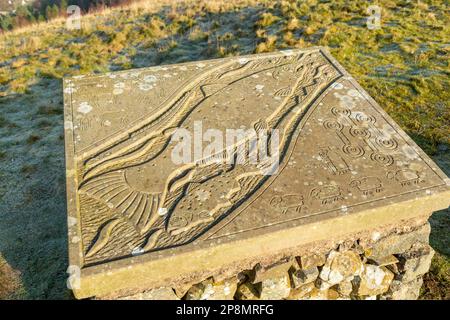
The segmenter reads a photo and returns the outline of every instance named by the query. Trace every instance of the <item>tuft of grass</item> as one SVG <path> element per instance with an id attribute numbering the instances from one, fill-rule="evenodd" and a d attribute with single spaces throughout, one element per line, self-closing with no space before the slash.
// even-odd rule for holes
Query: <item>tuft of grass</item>
<path id="1" fill-rule="evenodd" d="M 42 105 L 40 106 L 39 107 L 37 113 L 41 115 L 59 115 L 63 114 L 63 111 L 62 106 L 43 105 Z"/>
<path id="2" fill-rule="evenodd" d="M 41 139 L 41 137 L 40 136 L 35 134 L 31 134 L 27 139 L 27 141 L 26 139 L 27 144 L 31 145 L 35 143 Z"/>
<path id="3" fill-rule="evenodd" d="M 11 68 L 16 69 L 20 68 L 26 65 L 27 64 L 27 60 L 22 58 L 18 58 L 20 59 L 14 60 L 11 64 Z"/>
<path id="4" fill-rule="evenodd" d="M 300 28 L 301 25 L 300 20 L 295 17 L 290 19 L 289 19 L 286 25 L 286 29 L 289 31 L 293 31 Z"/>
<path id="5" fill-rule="evenodd" d="M 21 172 L 27 176 L 36 172 L 37 170 L 37 169 L 36 165 L 30 164 L 26 164 L 22 166 L 21 171 Z"/>
<path id="6" fill-rule="evenodd" d="M 420 294 L 420 299 L 425 300 L 450 300 L 450 263 L 449 259 L 440 253 L 436 252 L 433 258 L 431 266 L 429 271 L 424 277 L 424 283 L 421 289 Z"/>
<path id="7" fill-rule="evenodd" d="M 258 44 L 255 50 L 255 53 L 260 53 L 273 51 L 276 45 L 277 37 L 276 35 L 269 35 L 265 40 L 265 41 Z"/>
<path id="8" fill-rule="evenodd" d="M 276 16 L 269 12 L 264 12 L 266 13 L 262 13 L 262 14 L 259 21 L 257 23 L 258 26 L 262 28 L 264 28 L 270 26 L 275 23 L 275 22 L 280 20 L 280 18 Z"/>

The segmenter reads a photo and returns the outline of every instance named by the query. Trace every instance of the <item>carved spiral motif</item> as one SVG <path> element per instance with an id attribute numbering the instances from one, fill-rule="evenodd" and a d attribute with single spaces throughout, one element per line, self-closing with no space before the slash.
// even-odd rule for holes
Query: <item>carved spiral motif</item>
<path id="1" fill-rule="evenodd" d="M 349 132 L 352 136 L 357 137 L 366 138 L 366 139 L 370 138 L 371 134 L 370 131 L 365 128 L 356 127 L 352 126 L 349 130 Z"/>
<path id="2" fill-rule="evenodd" d="M 331 111 L 335 116 L 344 116 L 349 117 L 351 114 L 352 113 L 350 109 L 334 107 L 333 108 L 332 106 Z"/>
<path id="3" fill-rule="evenodd" d="M 337 121 L 331 120 L 325 120 L 323 124 L 326 129 L 339 130 L 339 131 L 343 129 L 343 125 Z"/>
<path id="4" fill-rule="evenodd" d="M 370 155 L 371 160 L 379 163 L 385 166 L 389 166 L 393 164 L 394 160 L 392 156 L 390 155 L 383 154 L 376 152 Z"/>
<path id="5" fill-rule="evenodd" d="M 358 123 L 363 124 L 369 123 L 373 124 L 376 122 L 376 118 L 372 115 L 366 115 L 365 113 L 361 112 L 356 112 L 358 113 L 354 113 L 354 118 Z"/>
<path id="6" fill-rule="evenodd" d="M 375 140 L 378 145 L 384 148 L 393 150 L 397 148 L 398 146 L 398 144 L 396 140 L 392 138 L 378 137 Z"/>
<path id="7" fill-rule="evenodd" d="M 342 149 L 344 153 L 345 153 L 351 156 L 352 157 L 357 158 L 363 156 L 365 152 L 363 148 L 362 147 L 358 145 L 347 144 L 345 145 L 344 145 Z"/>
<path id="8" fill-rule="evenodd" d="M 175 217 L 173 217 L 171 222 L 173 227 L 179 228 L 187 226 L 192 219 L 191 217 L 187 216 L 188 217 L 177 216 Z"/>

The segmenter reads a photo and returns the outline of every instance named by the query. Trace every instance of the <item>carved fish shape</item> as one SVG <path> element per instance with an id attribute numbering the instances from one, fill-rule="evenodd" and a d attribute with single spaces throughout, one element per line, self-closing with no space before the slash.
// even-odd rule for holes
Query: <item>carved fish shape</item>
<path id="1" fill-rule="evenodd" d="M 268 139 L 260 142 L 268 151 L 273 138 L 273 130 L 279 130 L 277 153 L 270 155 L 282 161 L 300 119 L 315 97 L 341 75 L 319 52 L 274 58 L 251 60 L 243 64 L 236 62 L 228 63 L 219 68 L 209 71 L 174 93 L 173 97 L 156 116 L 146 119 L 140 124 L 108 141 L 107 145 L 97 149 L 82 160 L 85 170 L 81 173 L 79 191 L 104 203 L 123 219 L 132 224 L 140 235 L 148 235 L 142 245 L 144 251 L 153 250 L 183 244 L 193 240 L 238 207 L 267 180 L 268 176 L 265 172 L 274 165 L 271 161 L 252 163 L 244 146 L 252 138 L 247 136 L 216 152 L 213 157 L 203 157 L 186 164 L 178 165 L 170 160 L 174 147 L 169 141 L 177 128 L 193 129 L 196 121 L 201 120 L 207 129 L 219 125 L 221 130 L 239 127 L 254 128 L 256 133 L 265 133 Z M 258 111 L 258 119 L 241 116 L 245 109 L 245 99 L 261 99 L 263 107 L 265 101 L 271 101 Z M 106 237 L 111 233 L 109 229 L 101 234 L 101 243 L 93 243 L 86 255 L 94 255 L 108 244 Z M 286 80 L 277 87 L 263 78 L 274 71 L 278 78 Z M 237 93 L 243 87 L 251 88 L 255 82 L 254 90 L 241 98 Z M 225 118 L 209 119 L 215 114 L 223 114 Z M 284 95 L 272 95 L 282 89 Z M 263 92 L 264 86 L 269 91 Z"/>

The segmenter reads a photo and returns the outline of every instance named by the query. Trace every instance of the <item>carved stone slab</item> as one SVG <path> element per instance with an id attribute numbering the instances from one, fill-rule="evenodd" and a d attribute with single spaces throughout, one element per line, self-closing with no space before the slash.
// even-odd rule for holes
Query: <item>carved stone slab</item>
<path id="1" fill-rule="evenodd" d="M 154 67 L 64 80 L 66 154 L 70 269 L 80 270 L 81 282 L 74 286 L 75 295 L 80 298 L 165 285 L 191 279 L 197 275 L 211 275 L 241 262 L 287 250 L 312 242 L 362 231 L 432 212 L 449 206 L 449 180 L 438 168 L 334 59 L 324 48 L 307 49 Z M 268 138 L 264 146 L 276 144 L 277 167 L 263 173 L 264 162 L 235 161 L 247 155 L 240 146 L 248 142 L 245 138 L 211 152 L 215 157 L 204 156 L 212 130 L 225 133 L 230 129 L 250 129 L 257 133 L 266 133 Z M 182 129 L 192 134 L 192 147 L 187 162 L 173 161 L 180 141 L 173 138 Z"/>

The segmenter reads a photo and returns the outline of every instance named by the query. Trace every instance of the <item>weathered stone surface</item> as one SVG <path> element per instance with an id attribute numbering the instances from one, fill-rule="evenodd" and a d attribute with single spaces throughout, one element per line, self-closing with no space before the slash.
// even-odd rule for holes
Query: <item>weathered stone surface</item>
<path id="1" fill-rule="evenodd" d="M 334 285 L 320 278 L 318 278 L 315 282 L 315 286 L 320 290 L 326 290 L 333 286 Z"/>
<path id="2" fill-rule="evenodd" d="M 244 283 L 239 285 L 236 292 L 236 297 L 240 300 L 258 300 L 259 298 L 259 294 L 257 288 L 252 283 L 246 282 Z"/>
<path id="3" fill-rule="evenodd" d="M 214 280 L 210 279 L 193 286 L 187 291 L 185 298 L 187 300 L 230 300 L 234 297 L 237 287 L 237 280 L 235 279 L 226 280 L 218 283 L 212 282 Z"/>
<path id="4" fill-rule="evenodd" d="M 287 273 L 283 276 L 278 278 L 270 279 L 265 280 L 261 282 L 261 289 L 260 296 L 261 300 L 278 300 L 286 298 L 289 296 L 291 288 L 288 274 Z"/>
<path id="5" fill-rule="evenodd" d="M 304 296 L 302 300 L 328 300 L 328 289 L 324 290 L 321 290 L 317 288 L 313 288 L 309 293 Z"/>
<path id="6" fill-rule="evenodd" d="M 301 299 L 313 290 L 315 287 L 314 283 L 308 283 L 297 288 L 291 289 L 290 294 L 288 298 L 291 300 L 297 300 Z"/>
<path id="7" fill-rule="evenodd" d="M 330 300 L 337 300 L 340 296 L 339 292 L 336 290 L 332 288 L 330 288 L 327 293 L 327 299 Z"/>
<path id="8" fill-rule="evenodd" d="M 293 262 L 290 258 L 290 260 L 281 262 L 266 266 L 261 266 L 261 264 L 257 264 L 254 269 L 255 275 L 254 273 L 253 283 L 257 283 L 269 279 L 284 277 L 288 272 L 288 271 L 292 266 Z"/>
<path id="9" fill-rule="evenodd" d="M 450 197 L 449 180 L 338 63 L 322 48 L 307 49 L 196 62 L 64 79 L 69 258 L 72 269 L 81 268 L 81 285 L 73 290 L 76 297 L 106 296 L 118 292 L 132 292 L 167 286 L 176 287 L 184 283 L 200 283 L 216 272 L 241 271 L 282 252 L 298 257 L 297 247 L 321 241 L 346 240 L 349 235 L 368 232 L 423 216 L 448 206 Z M 256 164 L 244 147 L 252 137 L 257 137 L 258 146 L 269 150 L 274 145 L 272 157 L 257 157 Z M 392 251 L 403 236 L 372 251 L 382 257 L 403 252 L 405 244 Z M 348 273 L 341 267 L 327 266 L 322 276 L 333 284 Z M 234 139 L 231 147 L 227 145 L 226 132 L 245 128 L 247 134 Z M 344 255 L 347 267 L 353 269 L 352 259 Z M 222 145 L 212 144 L 213 140 L 221 141 Z"/>
<path id="10" fill-rule="evenodd" d="M 381 257 L 373 257 L 368 260 L 373 261 L 376 265 L 381 266 L 395 265 L 400 261 L 393 255 L 387 255 L 389 256 Z"/>
<path id="11" fill-rule="evenodd" d="M 355 282 L 357 287 L 357 294 L 360 296 L 375 296 L 383 293 L 388 291 L 390 285 L 394 277 L 394 274 L 386 268 L 368 264 L 369 265 L 365 265 L 364 270 Z"/>
<path id="12" fill-rule="evenodd" d="M 190 288 L 194 285 L 196 285 L 193 283 L 182 283 L 184 284 L 180 284 L 174 287 L 174 291 L 177 296 L 177 297 L 182 298 L 184 297 Z"/>
<path id="13" fill-rule="evenodd" d="M 434 250 L 428 245 L 421 245 L 413 246 L 412 250 L 399 256 L 400 261 L 399 266 L 399 270 L 401 273 L 400 277 L 403 282 L 409 282 L 414 280 L 418 277 L 424 274 L 429 270 L 433 256 L 434 256 Z"/>
<path id="14" fill-rule="evenodd" d="M 313 254 L 306 254 L 299 257 L 297 257 L 297 261 L 300 268 L 303 269 L 308 269 L 325 264 L 326 260 L 326 256 L 323 254 L 311 253 Z"/>
<path id="15" fill-rule="evenodd" d="M 299 269 L 294 271 L 291 275 L 292 283 L 294 288 L 297 288 L 301 286 L 312 282 L 316 280 L 319 274 L 319 271 L 317 267 L 312 267 L 308 269 Z"/>
<path id="16" fill-rule="evenodd" d="M 419 242 L 424 243 L 428 243 L 428 240 L 430 232 L 430 226 L 428 223 L 420 228 L 412 232 L 407 233 L 403 235 L 399 234 L 389 236 L 383 239 L 381 239 L 371 248 L 367 250 L 366 255 L 370 258 L 375 260 L 379 260 L 393 254 L 399 254 L 405 252 L 410 249 L 413 244 Z"/>
<path id="17" fill-rule="evenodd" d="M 179 300 L 174 291 L 172 288 L 162 287 L 160 288 L 152 289 L 144 292 L 120 298 L 122 300 Z"/>
<path id="18" fill-rule="evenodd" d="M 303 296 L 302 300 L 335 300 L 340 299 L 339 294 L 336 290 L 332 289 L 321 290 L 317 288 L 313 288 L 310 292 Z"/>
<path id="19" fill-rule="evenodd" d="M 424 278 L 420 277 L 416 279 L 406 283 L 398 280 L 393 280 L 389 292 L 384 295 L 384 298 L 395 300 L 416 300 L 418 297 L 423 283 L 423 279 Z"/>
<path id="20" fill-rule="evenodd" d="M 340 295 L 344 296 L 348 296 L 352 293 L 353 289 L 352 281 L 343 281 L 336 285 L 336 290 Z"/>
<path id="21" fill-rule="evenodd" d="M 327 260 L 320 273 L 320 278 L 324 281 L 331 285 L 339 283 L 345 280 L 351 280 L 355 275 L 360 275 L 363 270 L 363 265 L 360 258 L 358 254 L 352 251 L 339 252 L 337 251 L 333 251 L 328 255 Z"/>

